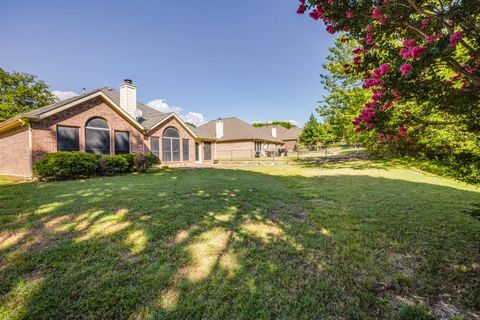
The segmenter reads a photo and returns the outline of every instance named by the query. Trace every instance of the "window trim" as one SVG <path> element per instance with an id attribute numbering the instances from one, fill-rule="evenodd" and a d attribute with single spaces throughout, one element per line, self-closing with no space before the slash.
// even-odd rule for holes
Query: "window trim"
<path id="1" fill-rule="evenodd" d="M 124 154 L 126 153 L 117 153 L 117 147 L 116 143 L 117 139 L 116 137 L 116 133 L 127 133 L 128 135 L 128 151 L 126 154 L 130 154 L 131 153 L 132 145 L 130 137 L 131 137 L 130 133 L 131 133 L 130 131 L 122 130 L 114 130 L 114 153 L 115 155 L 120 154 Z"/>
<path id="2" fill-rule="evenodd" d="M 88 129 L 107 131 L 109 132 L 109 152 L 104 154 L 102 152 L 102 155 L 112 155 L 112 141 L 111 126 L 110 124 L 105 118 L 97 116 L 94 116 L 90 118 L 85 122 L 85 131 L 84 135 L 85 141 L 85 152 L 94 154 L 93 152 L 89 152 L 87 149 L 87 141 L 88 143 L 87 137 L 87 133 Z M 107 124 L 108 128 L 90 127 L 88 126 L 89 122 L 90 122 L 95 119 L 99 119 L 103 120 Z"/>
<path id="3" fill-rule="evenodd" d="M 57 124 L 56 127 L 55 137 L 56 139 L 56 148 L 57 152 L 59 152 L 63 150 L 59 150 L 59 142 L 58 135 L 59 133 L 58 128 L 61 127 L 76 129 L 77 129 L 78 133 L 78 150 L 74 150 L 68 151 L 66 152 L 70 152 L 81 151 L 80 134 L 80 127 L 76 126 L 72 126 L 68 125 Z M 65 151 L 64 149 L 63 151 Z"/>

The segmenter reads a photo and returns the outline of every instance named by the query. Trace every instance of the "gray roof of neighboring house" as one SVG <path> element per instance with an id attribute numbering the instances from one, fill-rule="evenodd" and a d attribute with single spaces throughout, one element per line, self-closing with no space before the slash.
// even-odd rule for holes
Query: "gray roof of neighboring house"
<path id="1" fill-rule="evenodd" d="M 67 104 L 78 100 L 100 91 L 104 94 L 118 106 L 120 106 L 120 96 L 119 92 L 111 88 L 106 87 L 100 88 L 93 91 L 60 101 L 51 104 L 41 108 L 36 109 L 26 113 L 20 114 L 14 117 L 16 119 L 24 117 L 25 118 L 37 118 L 41 119 L 44 114 L 61 107 Z M 142 111 L 142 115 L 139 119 L 135 120 L 147 130 L 149 130 L 161 121 L 173 113 L 163 113 L 152 108 L 140 102 L 137 102 L 137 108 Z M 204 131 L 187 124 L 184 124 L 200 138 L 211 139 L 215 139 L 215 135 L 211 135 Z M 10 119 L 6 121 L 12 120 Z"/>
<path id="2" fill-rule="evenodd" d="M 297 140 L 302 131 L 302 128 L 294 127 L 288 129 L 282 126 L 278 125 L 268 125 L 266 126 L 265 126 L 257 127 L 267 133 L 270 134 L 272 133 L 272 128 L 276 128 L 277 130 L 277 138 L 278 138 L 283 141 L 290 140 Z"/>
<path id="3" fill-rule="evenodd" d="M 198 128 L 214 136 L 216 135 L 216 125 L 217 121 L 222 121 L 224 126 L 223 133 L 225 134 L 217 141 L 227 141 L 250 140 L 259 140 L 279 143 L 283 142 L 279 139 L 274 137 L 270 134 L 243 121 L 237 118 L 234 117 L 230 118 L 226 118 L 215 120 L 209 121 Z"/>

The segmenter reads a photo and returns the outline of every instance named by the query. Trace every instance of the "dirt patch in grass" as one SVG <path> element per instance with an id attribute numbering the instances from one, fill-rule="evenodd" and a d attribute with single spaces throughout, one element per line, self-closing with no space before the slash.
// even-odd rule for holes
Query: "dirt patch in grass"
<path id="1" fill-rule="evenodd" d="M 271 209 L 268 213 L 268 217 L 272 219 L 276 219 L 282 215 L 286 214 L 298 220 L 305 220 L 308 214 L 308 213 L 303 207 L 296 205 L 288 205 L 280 201 L 279 201 L 275 203 L 274 203 Z"/>

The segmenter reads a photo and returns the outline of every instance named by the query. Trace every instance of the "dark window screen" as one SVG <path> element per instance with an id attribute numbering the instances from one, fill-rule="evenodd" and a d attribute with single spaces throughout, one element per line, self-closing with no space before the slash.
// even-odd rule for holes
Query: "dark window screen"
<path id="1" fill-rule="evenodd" d="M 57 151 L 80 151 L 79 134 L 79 128 L 62 126 L 57 126 Z"/>
<path id="2" fill-rule="evenodd" d="M 189 139 L 184 139 L 182 140 L 183 146 L 183 161 L 189 161 Z"/>
<path id="3" fill-rule="evenodd" d="M 152 154 L 156 155 L 159 159 L 160 158 L 159 147 L 159 138 L 157 137 L 152 137 L 150 138 L 151 146 L 151 150 Z"/>
<path id="4" fill-rule="evenodd" d="M 119 131 L 115 132 L 115 154 L 126 154 L 130 153 L 130 149 L 129 132 L 122 132 Z"/>
<path id="5" fill-rule="evenodd" d="M 86 152 L 97 154 L 110 154 L 110 130 L 108 124 L 105 120 L 99 118 L 95 118 L 90 120 L 87 124 L 86 129 Z"/>
<path id="6" fill-rule="evenodd" d="M 211 143 L 207 142 L 205 142 L 204 145 L 204 160 L 211 160 Z"/>

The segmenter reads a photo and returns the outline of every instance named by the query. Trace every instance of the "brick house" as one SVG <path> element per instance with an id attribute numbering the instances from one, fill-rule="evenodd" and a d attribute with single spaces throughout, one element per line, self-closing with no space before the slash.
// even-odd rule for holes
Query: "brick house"
<path id="1" fill-rule="evenodd" d="M 120 85 L 119 92 L 109 88 L 103 88 L 46 106 L 14 117 L 0 123 L 0 174 L 32 177 L 32 165 L 46 154 L 58 151 L 79 151 L 109 155 L 127 153 L 137 153 L 146 154 L 151 152 L 159 157 L 164 165 L 183 165 L 213 161 L 215 152 L 215 136 L 186 124 L 174 113 L 162 113 L 137 101 L 136 96 L 136 87 L 129 79 Z"/>
<path id="2" fill-rule="evenodd" d="M 199 127 L 199 129 L 209 135 L 216 137 L 216 151 L 215 155 L 216 159 L 225 159 L 252 158 L 258 155 L 264 155 L 270 152 L 276 152 L 285 143 L 280 139 L 273 136 L 268 132 L 260 128 L 257 128 L 237 118 L 233 117 L 231 118 L 221 118 L 207 122 Z"/>
<path id="3" fill-rule="evenodd" d="M 296 150 L 299 137 L 302 131 L 302 128 L 295 127 L 289 128 L 289 129 L 279 125 L 270 125 L 266 126 L 258 127 L 261 129 L 284 142 L 284 146 L 287 151 L 292 151 Z"/>

